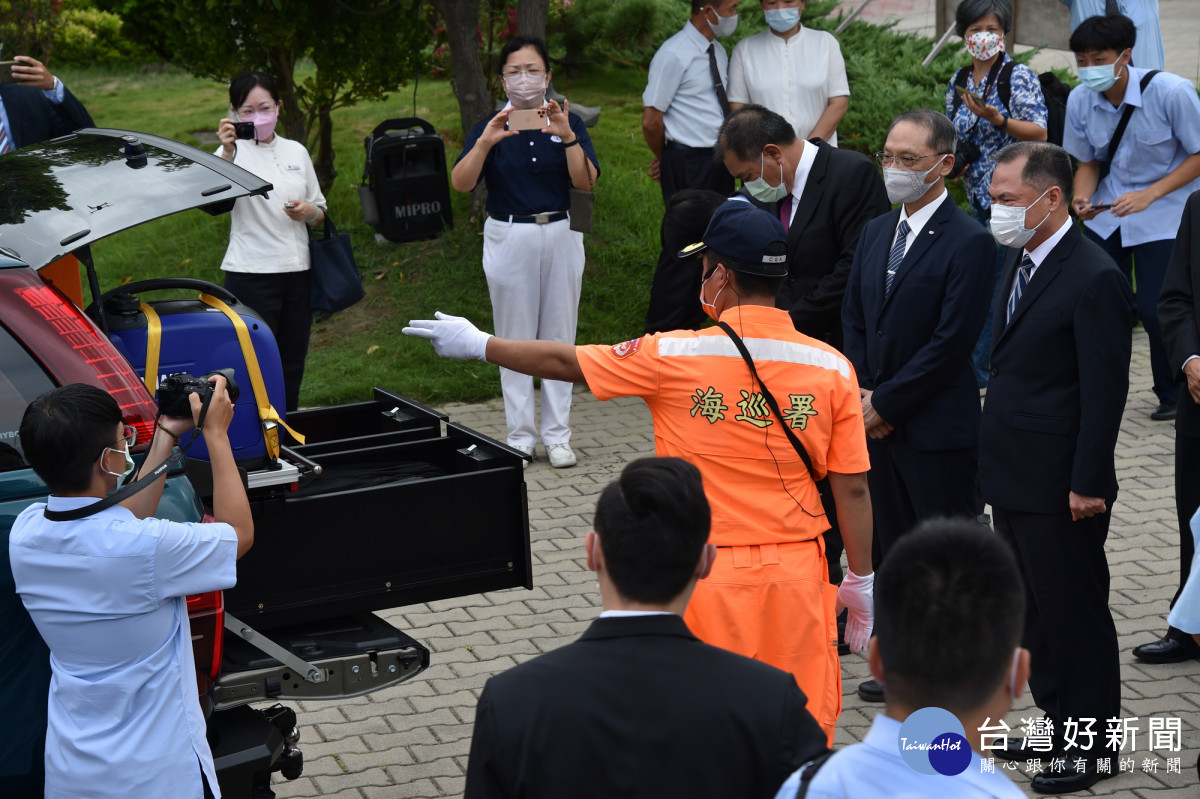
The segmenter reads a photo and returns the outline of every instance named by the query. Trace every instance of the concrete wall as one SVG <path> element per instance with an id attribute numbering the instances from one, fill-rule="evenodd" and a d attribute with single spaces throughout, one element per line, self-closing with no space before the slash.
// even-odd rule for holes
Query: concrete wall
<path id="1" fill-rule="evenodd" d="M 1013 29 L 1007 39 L 1008 48 L 1011 53 L 1014 44 L 1033 46 L 1042 46 L 1062 50 L 1067 50 L 1070 31 L 1068 8 L 1059 0 L 1010 0 L 1014 10 L 1014 20 Z M 938 0 L 936 28 L 939 36 L 954 22 L 956 10 L 959 4 L 958 0 Z"/>

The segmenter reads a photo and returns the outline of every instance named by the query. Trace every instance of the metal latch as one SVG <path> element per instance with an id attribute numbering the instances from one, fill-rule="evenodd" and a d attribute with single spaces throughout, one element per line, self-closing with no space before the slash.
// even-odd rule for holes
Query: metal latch
<path id="1" fill-rule="evenodd" d="M 276 659 L 283 665 L 291 669 L 307 681 L 314 683 L 324 683 L 329 676 L 326 672 L 309 663 L 252 628 L 229 613 L 225 613 L 225 628 L 266 654 Z"/>

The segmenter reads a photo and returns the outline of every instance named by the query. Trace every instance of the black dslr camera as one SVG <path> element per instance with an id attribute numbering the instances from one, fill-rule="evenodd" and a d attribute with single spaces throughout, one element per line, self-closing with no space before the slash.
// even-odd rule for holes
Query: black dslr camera
<path id="1" fill-rule="evenodd" d="M 209 382 L 208 377 L 218 374 L 225 377 L 227 382 L 227 392 L 232 403 L 236 403 L 239 396 L 239 390 L 234 378 L 234 370 L 230 368 L 214 370 L 199 378 L 194 377 L 187 372 L 169 375 L 160 381 L 158 391 L 158 402 L 161 415 L 179 418 L 192 418 L 192 413 L 189 398 L 189 394 L 199 394 L 203 402 L 207 403 L 213 390 L 213 383 Z"/>

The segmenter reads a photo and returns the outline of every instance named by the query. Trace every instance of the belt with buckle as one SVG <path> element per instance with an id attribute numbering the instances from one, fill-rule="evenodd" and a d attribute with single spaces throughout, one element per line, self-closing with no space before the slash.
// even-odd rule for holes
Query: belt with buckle
<path id="1" fill-rule="evenodd" d="M 493 219 L 502 222 L 543 224 L 569 219 L 567 210 L 558 212 L 544 213 L 532 215 L 517 215 L 499 214 L 488 211 L 488 216 Z"/>

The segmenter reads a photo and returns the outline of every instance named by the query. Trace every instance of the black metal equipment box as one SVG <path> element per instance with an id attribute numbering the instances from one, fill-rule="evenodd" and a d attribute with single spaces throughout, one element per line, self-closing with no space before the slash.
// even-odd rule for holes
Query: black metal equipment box
<path id="1" fill-rule="evenodd" d="M 444 143 L 431 124 L 419 118 L 398 118 L 381 122 L 365 140 L 366 157 L 361 195 L 366 221 L 385 237 L 395 243 L 436 237 L 453 225 Z"/>
<path id="2" fill-rule="evenodd" d="M 250 500 L 255 523 L 255 546 L 239 561 L 237 586 L 225 592 L 225 609 L 259 629 L 389 608 L 513 587 L 532 588 L 532 566 L 522 454 L 508 446 L 454 423 L 445 423 L 445 415 L 376 387 L 374 401 L 290 414 L 289 423 L 309 441 L 293 453 L 319 465 L 322 473 L 298 486 L 286 480 L 270 483 L 271 473 L 250 474 Z"/>

